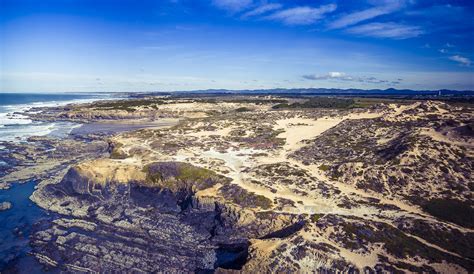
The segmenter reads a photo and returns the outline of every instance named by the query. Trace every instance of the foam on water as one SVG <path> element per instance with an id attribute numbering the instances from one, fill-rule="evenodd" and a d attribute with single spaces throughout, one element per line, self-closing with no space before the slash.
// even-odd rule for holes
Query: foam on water
<path id="1" fill-rule="evenodd" d="M 51 135 L 57 137 L 62 137 L 70 133 L 72 129 L 79 126 L 78 124 L 66 122 L 43 122 L 33 121 L 23 114 L 28 111 L 30 113 L 37 113 L 37 111 L 32 111 L 33 108 L 48 107 L 53 107 L 65 105 L 73 103 L 86 103 L 100 100 L 104 100 L 116 98 L 105 94 L 99 96 L 95 95 L 85 99 L 83 95 L 77 98 L 72 97 L 70 99 L 46 101 L 48 100 L 47 94 L 41 101 L 22 103 L 23 98 L 19 95 L 17 103 L 9 97 L 9 104 L 3 106 L 1 101 L 0 104 L 0 141 L 7 141 L 14 142 L 23 141 L 32 136 L 40 136 Z"/>
<path id="2" fill-rule="evenodd" d="M 44 136 L 49 134 L 55 129 L 56 125 L 55 123 L 31 123 L 33 124 L 21 125 L 11 125 L 3 127 L 0 131 L 0 141 L 20 141 L 32 136 Z"/>

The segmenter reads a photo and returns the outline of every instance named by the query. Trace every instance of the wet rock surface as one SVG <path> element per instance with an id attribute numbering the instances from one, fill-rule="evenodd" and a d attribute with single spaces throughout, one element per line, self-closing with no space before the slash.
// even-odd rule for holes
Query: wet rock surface
<path id="1" fill-rule="evenodd" d="M 12 182 L 23 182 L 34 179 L 37 180 L 51 178 L 53 175 L 61 172 L 69 166 L 84 160 L 100 157 L 109 153 L 109 143 L 101 137 L 93 136 L 79 136 L 75 138 L 60 139 L 51 137 L 30 137 L 27 142 L 18 143 L 8 142 L 1 143 L 5 148 L 0 151 L 0 161 L 7 163 L 0 168 L 0 188 L 8 188 Z"/>

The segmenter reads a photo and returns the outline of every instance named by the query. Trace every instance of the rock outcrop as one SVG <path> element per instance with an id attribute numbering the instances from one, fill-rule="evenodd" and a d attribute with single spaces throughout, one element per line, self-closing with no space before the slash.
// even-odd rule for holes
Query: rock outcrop
<path id="1" fill-rule="evenodd" d="M 246 213 L 239 205 L 222 203 L 223 200 L 208 198 L 197 198 L 194 193 L 213 187 L 217 184 L 229 184 L 229 179 L 202 168 L 179 162 L 161 162 L 149 164 L 140 170 L 133 166 L 102 160 L 76 166 L 70 169 L 59 183 L 42 186 L 31 198 L 42 207 L 62 214 L 54 221 L 38 225 L 32 240 L 33 252 L 40 261 L 53 267 L 59 267 L 69 270 L 106 271 L 152 271 L 213 270 L 220 267 L 241 268 L 241 263 L 246 261 L 249 237 L 258 237 L 292 224 L 293 218 L 265 216 L 265 221 L 259 222 L 253 214 L 247 215 L 246 225 L 238 224 Z"/>

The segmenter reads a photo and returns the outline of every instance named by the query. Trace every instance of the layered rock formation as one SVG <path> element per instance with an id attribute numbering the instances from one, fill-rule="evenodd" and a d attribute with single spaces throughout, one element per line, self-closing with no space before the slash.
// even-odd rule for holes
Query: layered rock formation
<path id="1" fill-rule="evenodd" d="M 174 162 L 161 162 L 149 164 L 141 170 L 136 166 L 122 165 L 115 162 L 95 161 L 71 168 L 59 183 L 42 186 L 32 197 L 35 202 L 45 208 L 60 213 L 61 217 L 52 222 L 38 225 L 32 241 L 35 255 L 40 261 L 53 267 L 60 266 L 67 270 L 105 271 L 113 269 L 119 271 L 147 271 L 212 270 L 220 267 L 233 268 L 240 268 L 247 256 L 248 237 L 256 237 L 292 223 L 291 218 L 286 218 L 282 221 L 268 219 L 257 226 L 255 217 L 247 218 L 244 225 L 238 225 L 242 208 L 238 205 L 207 198 L 196 198 L 195 194 L 209 189 L 218 184 L 228 184 L 230 180 L 211 171 L 184 163 Z"/>

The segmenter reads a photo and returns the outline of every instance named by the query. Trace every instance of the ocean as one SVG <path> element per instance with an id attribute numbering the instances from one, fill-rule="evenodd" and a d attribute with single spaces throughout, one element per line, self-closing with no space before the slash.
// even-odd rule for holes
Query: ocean
<path id="1" fill-rule="evenodd" d="M 19 93 L 0 93 L 0 141 L 5 141 L 20 142 L 25 140 L 31 136 L 41 136 L 50 135 L 60 137 L 68 134 L 74 128 L 80 126 L 79 124 L 67 122 L 43 122 L 33 121 L 23 114 L 34 107 L 48 107 L 64 105 L 71 103 L 81 103 L 117 98 L 116 95 L 108 93 L 69 93 L 57 94 Z"/>

